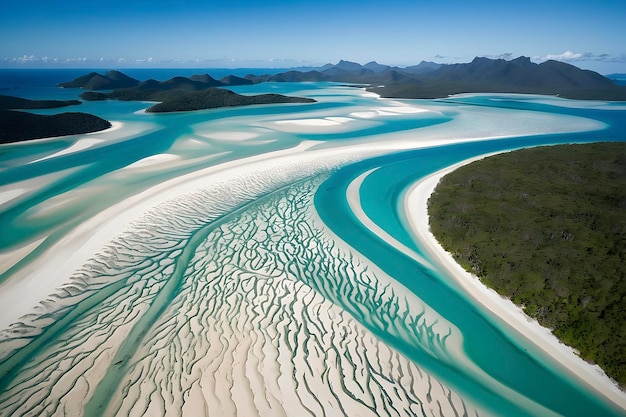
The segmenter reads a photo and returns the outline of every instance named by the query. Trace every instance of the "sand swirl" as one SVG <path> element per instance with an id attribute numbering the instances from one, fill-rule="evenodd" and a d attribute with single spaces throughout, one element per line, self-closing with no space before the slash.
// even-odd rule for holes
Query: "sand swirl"
<path id="1" fill-rule="evenodd" d="M 167 119 L 173 132 L 198 122 L 196 138 L 182 137 L 172 146 L 113 173 L 113 184 L 152 175 L 198 157 L 215 158 L 216 152 L 233 152 L 233 158 L 175 176 L 106 209 L 60 238 L 59 244 L 12 281 L 13 287 L 2 287 L 4 329 L 0 331 L 0 416 L 406 416 L 551 415 L 544 403 L 558 404 L 521 383 L 518 389 L 485 372 L 467 345 L 479 339 L 481 349 L 499 345 L 481 339 L 493 332 L 491 326 L 464 326 L 458 316 L 463 300 L 435 311 L 437 289 L 420 279 L 438 264 L 402 244 L 386 223 L 361 206 L 359 195 L 378 196 L 382 188 L 392 190 L 403 185 L 388 176 L 374 193 L 362 189 L 367 177 L 383 171 L 372 165 L 350 176 L 332 175 L 336 168 L 394 151 L 467 141 L 486 143 L 485 138 L 597 129 L 605 124 L 577 117 L 481 107 L 461 108 L 442 103 L 421 104 L 433 112 L 419 112 L 399 102 L 372 103 L 367 99 L 346 107 L 330 104 L 312 112 L 253 114 L 253 108 L 215 124 L 194 116 Z M 545 387 L 556 381 L 563 393 L 581 394 L 543 370 Z M 432 151 L 450 155 L 452 164 L 458 156 L 452 147 Z M 5 200 L 14 201 L 20 196 L 7 187 Z M 407 276 L 425 291 L 408 290 Z M 315 208 L 313 201 L 326 192 L 329 198 Z M 250 150 L 264 141 L 281 144 Z M 48 209 L 58 207 L 55 200 L 44 202 Z M 152 147 L 154 136 L 140 136 Z M 77 149 L 76 161 L 88 151 Z M 516 354 L 521 350 L 512 345 L 507 352 Z M 524 363 L 540 368 L 533 358 Z M 170 135 L 159 137 L 170 144 Z"/>
<path id="2" fill-rule="evenodd" d="M 333 248 L 323 234 L 312 225 L 307 211 L 315 186 L 308 182 L 274 194 L 242 212 L 238 212 L 211 226 L 211 231 L 197 248 L 185 271 L 185 278 L 180 291 L 148 334 L 128 366 L 127 386 L 123 381 L 111 400 L 106 414 L 137 415 L 182 415 L 184 410 L 200 415 L 216 412 L 233 415 L 427 415 L 441 407 L 461 415 L 466 412 L 463 401 L 416 366 L 378 340 L 349 314 L 316 290 L 314 281 L 324 281 L 330 288 L 349 287 L 341 282 L 351 274 L 369 279 L 353 257 L 334 248 L 342 263 L 323 256 Z M 390 285 L 380 287 L 375 277 L 370 276 L 369 288 L 384 293 Z M 131 381 L 150 381 L 150 396 L 146 395 L 146 388 Z M 346 257 L 354 267 L 349 269 Z"/>
<path id="3" fill-rule="evenodd" d="M 45 307 L 47 314 L 35 315 L 12 327 L 15 337 L 2 340 L 8 360 L 4 361 L 0 415 L 107 415 L 136 416 L 223 415 L 228 416 L 327 415 L 477 415 L 478 411 L 438 380 L 377 338 L 362 322 L 403 336 L 437 355 L 445 355 L 445 343 L 454 330 L 414 297 L 407 296 L 393 281 L 372 270 L 367 261 L 334 239 L 319 221 L 312 207 L 312 197 L 323 176 L 279 188 L 277 184 L 219 188 L 172 201 L 152 211 L 89 263 Z"/>

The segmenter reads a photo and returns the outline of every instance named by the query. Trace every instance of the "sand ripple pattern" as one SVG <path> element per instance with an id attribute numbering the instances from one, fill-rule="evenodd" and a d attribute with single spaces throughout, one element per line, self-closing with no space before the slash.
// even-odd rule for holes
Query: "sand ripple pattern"
<path id="1" fill-rule="evenodd" d="M 29 316 L 1 336 L 2 366 L 0 416 L 106 415 L 127 416 L 279 416 L 283 415 L 314 416 L 459 416 L 480 414 L 468 401 L 376 337 L 371 330 L 390 333 L 437 358 L 449 360 L 447 352 L 460 344 L 459 331 L 333 236 L 315 215 L 312 199 L 323 175 L 289 184 L 244 184 L 236 188 L 229 184 L 173 201 L 153 210 L 72 278 L 72 282 L 42 307 L 43 314 Z"/>

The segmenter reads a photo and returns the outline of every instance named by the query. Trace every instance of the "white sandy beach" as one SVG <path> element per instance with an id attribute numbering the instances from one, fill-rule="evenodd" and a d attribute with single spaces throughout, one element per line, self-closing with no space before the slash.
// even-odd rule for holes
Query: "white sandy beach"
<path id="1" fill-rule="evenodd" d="M 426 177 L 412 186 L 405 196 L 405 211 L 415 237 L 421 241 L 440 264 L 467 292 L 473 298 L 522 335 L 533 343 L 589 387 L 607 398 L 626 411 L 626 394 L 596 365 L 591 365 L 576 355 L 573 349 L 563 344 L 552 334 L 550 330 L 539 325 L 537 321 L 526 315 L 522 309 L 482 284 L 477 277 L 463 269 L 454 259 L 451 254 L 445 251 L 430 231 L 427 204 L 428 199 L 443 176 L 449 172 L 461 166 L 482 158 L 486 155 L 476 158 L 467 160 Z"/>
<path id="2" fill-rule="evenodd" d="M 169 180 L 133 196 L 101 212 L 78 227 L 50 248 L 39 258 L 26 267 L 19 276 L 11 277 L 0 285 L 0 329 L 4 329 L 24 315 L 30 313 L 32 308 L 66 283 L 69 277 L 89 259 L 114 238 L 130 228 L 132 223 L 158 205 L 181 196 L 191 194 L 212 184 L 232 183 L 236 188 L 240 178 L 261 175 L 269 179 L 276 178 L 293 178 L 304 173 L 331 168 L 363 158 L 382 153 L 382 149 L 371 149 L 366 146 L 308 151 L 318 142 L 306 141 L 299 145 L 288 149 L 254 156 L 217 165 Z M 160 162 L 171 157 L 158 156 L 153 158 L 155 162 Z M 19 298 L 22 303 L 11 303 L 6 301 Z"/>
<path id="3" fill-rule="evenodd" d="M 329 150 L 311 150 L 315 142 L 306 142 L 293 148 L 256 156 L 209 168 L 165 182 L 106 210 L 82 225 L 44 254 L 42 258 L 28 266 L 27 278 L 20 281 L 9 281 L 0 287 L 0 296 L 5 300 L 15 297 L 25 301 L 19 305 L 0 301 L 3 311 L 0 325 L 7 325 L 28 312 L 29 308 L 45 298 L 57 288 L 62 287 L 68 277 L 117 235 L 128 229 L 147 212 L 167 201 L 191 194 L 211 184 L 228 183 L 235 187 L 245 186 L 246 182 L 240 180 L 244 175 L 253 181 L 261 173 L 266 180 L 289 183 L 299 176 L 305 176 L 317 170 L 323 170 L 377 153 L 362 145 L 357 153 L 350 147 Z M 218 356 L 211 358 L 211 363 L 219 364 L 219 372 L 203 379 L 215 378 L 220 381 L 228 381 L 231 377 L 236 383 L 237 401 L 223 410 L 226 415 L 235 415 L 245 407 L 255 416 L 255 401 L 263 396 L 263 379 L 256 379 L 254 368 L 246 369 L 267 354 L 271 360 L 275 354 L 282 370 L 278 388 L 274 391 L 286 410 L 299 410 L 300 406 L 296 398 L 285 395 L 297 389 L 290 377 L 293 372 L 286 372 L 295 353 L 282 344 L 276 353 L 269 350 L 251 357 L 245 347 L 252 342 L 258 352 L 261 346 L 255 336 L 244 337 L 241 347 L 235 339 L 229 347 L 240 346 L 233 351 L 229 350 L 214 352 Z M 415 380 L 411 384 L 420 384 L 424 390 L 421 396 L 432 395 L 434 407 L 449 401 L 452 394 L 439 384 L 428 382 L 430 377 L 415 369 L 413 375 L 420 375 L 423 381 Z M 375 354 L 384 353 L 387 348 L 375 338 L 367 335 L 358 323 L 347 315 L 353 333 L 374 346 L 365 351 Z M 108 355 L 98 362 L 104 365 L 83 370 L 78 366 L 65 370 L 69 374 L 88 371 L 88 379 L 99 381 L 107 372 L 106 364 L 114 359 Z M 220 384 L 204 388 L 203 393 L 222 393 L 220 400 L 225 407 L 232 393 L 227 384 Z M 327 329 L 337 328 L 336 333 L 348 331 L 348 322 L 324 319 L 322 326 Z M 103 343 L 112 350 L 124 340 L 125 331 L 120 331 Z M 399 367 L 416 367 L 389 350 L 390 357 L 383 363 L 390 363 L 391 359 L 399 361 Z M 319 351 L 320 361 L 307 360 L 324 375 L 324 349 Z M 339 387 L 344 381 L 340 373 L 330 372 L 332 386 Z M 209 333 L 216 347 L 224 343 L 224 334 Z M 325 385 L 316 388 L 321 400 L 333 401 L 334 396 L 320 392 Z M 329 338 L 323 333 L 317 338 L 333 345 L 344 340 Z M 328 303 L 328 314 L 341 311 L 325 299 L 314 303 Z M 309 366 L 297 355 L 295 362 L 301 370 Z M 243 322 L 224 329 L 235 332 L 233 338 L 240 339 L 236 331 Z M 78 390 L 87 398 L 88 387 L 77 386 L 72 395 Z M 84 403 L 73 405 L 79 414 L 84 408 Z M 64 390 L 70 387 L 56 383 L 55 388 Z M 360 407 L 355 407 L 353 415 L 359 414 Z M 299 291 L 297 297 L 310 297 Z M 391 384 L 386 390 L 395 392 Z M 374 356 L 371 363 L 380 362 Z M 238 385 L 244 381 L 251 386 Z M 351 410 L 351 406 L 346 404 L 346 410 Z M 264 415 L 271 412 L 269 407 Z M 169 158 L 162 156 L 156 160 Z M 460 400 L 456 400 L 460 409 Z"/>
<path id="4" fill-rule="evenodd" d="M 416 140 L 414 131 L 377 135 L 381 139 L 375 142 L 354 140 L 349 144 L 339 144 L 309 141 L 289 149 L 255 156 L 218 165 L 176 178 L 151 188 L 105 210 L 80 226 L 65 237 L 24 270 L 21 277 L 14 277 L 0 285 L 0 329 L 4 328 L 23 315 L 63 284 L 67 278 L 115 236 L 127 229 L 131 222 L 158 204 L 181 195 L 191 193 L 207 184 L 227 181 L 242 175 L 252 175 L 256 172 L 269 172 L 274 167 L 289 167 L 297 171 L 300 166 L 314 171 L 321 166 L 334 166 L 389 152 L 466 141 L 476 141 L 516 135 L 522 133 L 533 134 L 535 130 L 529 131 L 529 125 L 542 133 L 602 129 L 602 124 L 592 120 L 569 116 L 558 116 L 558 120 L 568 120 L 567 124 L 563 123 L 554 124 L 554 117 L 534 112 L 510 111 L 510 117 L 497 119 L 482 115 L 487 110 L 473 109 L 468 116 L 458 116 L 455 121 L 420 129 L 421 134 Z M 288 127 L 296 132 L 303 133 L 321 130 L 325 133 L 336 133 L 358 130 L 379 123 L 354 120 L 349 117 L 335 116 L 305 118 L 294 115 L 294 117 L 259 123 L 278 131 Z M 115 123 L 115 128 L 89 135 L 89 139 L 129 140 L 139 132 L 151 131 L 155 125 L 145 122 Z M 381 108 L 399 115 L 441 110 L 438 105 L 425 108 L 396 100 L 382 100 L 384 106 L 377 105 L 367 111 L 378 112 Z M 148 162 L 168 163 L 163 156 L 154 156 Z M 23 299 L 21 304 L 1 302 L 15 297 Z M 450 129 L 463 133 L 460 137 L 450 138 Z M 316 145 L 322 145 L 325 149 L 311 150 Z M 44 271 L 55 270 L 54 276 Z M 239 131 L 234 137 L 243 138 Z M 212 135 L 218 132 L 205 132 Z"/>
<path id="5" fill-rule="evenodd" d="M 461 118 L 453 125 L 423 128 L 423 134 L 416 139 L 414 131 L 378 135 L 377 141 L 354 141 L 349 144 L 307 141 L 288 149 L 261 154 L 220 164 L 169 180 L 137 194 L 101 212 L 66 235 L 37 259 L 20 271 L 20 276 L 10 278 L 0 286 L 0 331 L 33 311 L 33 307 L 45 308 L 44 300 L 68 283 L 68 279 L 95 255 L 99 255 L 108 244 L 161 205 L 217 185 L 225 186 L 233 190 L 249 188 L 257 192 L 259 187 L 288 184 L 298 179 L 370 157 L 394 151 L 465 141 L 475 141 L 516 135 L 528 130 L 527 125 L 539 125 L 538 131 L 582 130 L 600 128 L 601 123 L 572 117 L 568 126 L 551 126 L 552 117 L 531 113 L 517 112 L 510 118 L 497 121 L 481 119 L 480 109 L 470 118 Z M 466 273 L 442 252 L 434 238 L 428 234 L 426 201 L 442 173 L 438 173 L 416 185 L 406 198 L 407 212 L 413 220 L 412 225 L 437 257 L 475 298 L 568 369 L 626 410 L 626 399 L 614 385 L 595 368 L 586 364 L 543 329 L 523 315 L 519 309 L 487 290 L 476 280 L 467 280 Z M 358 118 L 339 116 L 311 117 L 307 114 L 294 115 L 293 119 L 263 121 L 259 126 L 268 127 L 275 131 L 339 133 L 358 130 L 377 124 L 376 120 L 359 120 L 382 116 L 400 116 L 439 110 L 435 107 L 427 110 L 397 102 L 390 105 L 363 109 L 363 114 L 347 113 Z M 185 163 L 186 159 L 177 154 L 174 148 L 165 153 L 151 156 L 119 170 L 115 175 L 124 176 L 127 172 L 148 171 L 154 168 Z M 193 146 L 212 146 L 201 142 L 202 138 L 233 142 L 243 142 L 257 139 L 257 132 L 225 131 L 206 131 L 199 139 L 188 138 L 187 142 L 194 141 Z M 242 371 L 241 363 L 249 356 L 243 345 L 236 352 L 218 352 L 215 361 L 226 375 Z M 91 369 L 88 377 L 98 382 L 107 371 L 106 367 L 112 359 L 99 361 L 101 367 Z M 83 148 L 72 148 L 72 152 L 86 149 L 102 137 L 94 135 L 76 142 Z M 356 212 L 360 208 L 354 197 L 367 172 L 350 189 L 351 206 Z M 38 241 L 17 250 L 12 255 L 14 261 L 24 256 L 42 241 Z M 114 334 L 109 341 L 112 350 L 124 340 L 124 332 Z M 260 380 L 249 379 L 251 392 L 261 392 Z M 359 212 L 360 218 L 379 235 L 382 231 Z M 450 138 L 450 129 L 463 130 L 462 137 Z M 442 392 L 433 397 L 436 401 L 448 399 L 442 385 Z M 340 324 L 328 319 L 322 321 L 325 328 Z M 257 394 L 250 396 L 243 394 L 250 407 Z M 222 339 L 220 335 L 213 335 L 217 347 Z M 343 380 L 335 379 L 331 384 L 337 388 Z M 334 399 L 330 395 L 319 400 L 329 402 Z M 298 358 L 298 367 L 304 370 L 305 364 Z M 284 352 L 284 362 L 288 364 L 290 356 Z M 136 124 L 140 130 L 151 124 Z M 112 135 L 124 137 L 119 129 Z M 7 198 L 17 198 L 17 194 L 6 194 Z M 430 381 L 423 391 L 430 393 Z M 372 336 L 372 346 L 380 346 Z M 292 383 L 285 375 L 283 384 Z M 333 304 L 328 310 L 330 315 L 334 310 Z M 20 303 L 8 302 L 19 298 Z M 321 332 L 320 340 L 328 335 Z M 391 237 L 383 237 L 393 244 Z M 282 392 L 278 384 L 275 392 Z M 511 390 L 506 395 L 517 395 Z M 407 248 L 397 247 L 406 253 Z M 56 388 L 65 389 L 62 383 Z M 269 351 L 262 354 L 275 355 Z M 104 132 L 102 138 L 109 138 Z"/>

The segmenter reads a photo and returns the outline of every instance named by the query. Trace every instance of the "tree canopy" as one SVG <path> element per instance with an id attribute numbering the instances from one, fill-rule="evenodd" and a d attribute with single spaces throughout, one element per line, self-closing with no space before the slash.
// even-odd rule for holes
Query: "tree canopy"
<path id="1" fill-rule="evenodd" d="M 563 342 L 578 350 L 584 359 L 597 363 L 622 386 L 626 384 L 626 143 L 597 143 L 578 145 L 563 145 L 525 149 L 486 158 L 460 168 L 444 177 L 429 200 L 430 227 L 435 236 L 463 267 L 478 276 L 482 282 L 524 308 L 525 312 L 553 331 Z"/>

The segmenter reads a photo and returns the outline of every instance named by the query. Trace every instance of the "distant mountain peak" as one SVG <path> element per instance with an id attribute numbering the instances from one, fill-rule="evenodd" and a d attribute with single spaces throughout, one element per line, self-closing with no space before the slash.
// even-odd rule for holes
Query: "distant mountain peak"
<path id="1" fill-rule="evenodd" d="M 361 66 L 360 64 L 352 61 L 344 60 L 343 59 L 338 62 L 337 66 L 344 65 L 352 65 Z"/>
<path id="2" fill-rule="evenodd" d="M 390 66 L 380 64 L 375 61 L 371 61 L 364 65 L 363 67 L 367 69 L 371 70 L 377 73 L 385 71 L 391 68 Z"/>
<path id="3" fill-rule="evenodd" d="M 191 80 L 204 83 L 209 85 L 212 86 L 219 86 L 223 84 L 208 74 L 200 74 L 198 75 L 192 75 L 190 78 Z"/>
<path id="4" fill-rule="evenodd" d="M 340 60 L 338 64 L 334 67 L 341 69 L 349 71 L 357 71 L 363 68 L 360 64 L 353 62 L 344 60 Z"/>
<path id="5" fill-rule="evenodd" d="M 58 84 L 61 88 L 82 88 L 88 90 L 103 90 L 121 88 L 132 87 L 137 85 L 141 82 L 121 72 L 114 70 L 109 70 L 104 75 L 94 72 L 90 73 L 87 75 L 77 78 L 70 82 Z"/>
<path id="6" fill-rule="evenodd" d="M 511 62 L 524 63 L 532 63 L 530 57 L 523 56 L 519 56 L 519 57 L 512 60 Z"/>
<path id="7" fill-rule="evenodd" d="M 108 70 L 104 75 L 104 77 L 113 80 L 129 80 L 138 81 L 119 71 L 115 70 Z"/>
<path id="8" fill-rule="evenodd" d="M 327 64 L 314 70 L 294 69 L 281 73 L 258 76 L 250 74 L 245 77 L 227 76 L 218 81 L 207 74 L 193 76 L 189 79 L 179 77 L 163 82 L 149 80 L 141 83 L 117 71 L 110 71 L 104 74 L 92 73 L 80 77 L 69 83 L 59 84 L 63 87 L 80 87 L 93 90 L 117 89 L 139 84 L 139 89 L 163 91 L 173 88 L 196 90 L 206 88 L 208 83 L 214 86 L 237 85 L 267 82 L 331 81 L 385 86 L 369 88 L 386 97 L 419 98 L 429 98 L 444 97 L 462 92 L 545 94 L 570 98 L 589 99 L 626 100 L 626 88 L 597 73 L 558 61 L 549 60 L 539 64 L 532 62 L 528 56 L 520 56 L 509 61 L 501 58 L 475 57 L 470 63 L 442 64 L 423 60 L 417 65 L 400 68 L 380 64 L 376 61 L 371 61 L 364 65 L 342 59 L 335 65 Z"/>
<path id="9" fill-rule="evenodd" d="M 220 82 L 226 85 L 232 86 L 239 85 L 249 85 L 254 83 L 251 80 L 233 75 L 228 75 L 226 76 L 225 76 L 219 80 Z"/>

